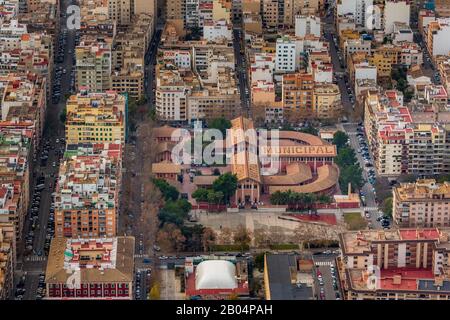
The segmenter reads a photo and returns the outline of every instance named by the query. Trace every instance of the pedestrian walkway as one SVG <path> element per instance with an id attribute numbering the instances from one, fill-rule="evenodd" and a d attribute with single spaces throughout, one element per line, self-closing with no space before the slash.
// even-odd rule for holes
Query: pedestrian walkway
<path id="1" fill-rule="evenodd" d="M 38 262 L 45 261 L 48 259 L 44 256 L 40 256 L 34 255 L 32 256 L 28 256 L 24 259 L 27 261 Z"/>

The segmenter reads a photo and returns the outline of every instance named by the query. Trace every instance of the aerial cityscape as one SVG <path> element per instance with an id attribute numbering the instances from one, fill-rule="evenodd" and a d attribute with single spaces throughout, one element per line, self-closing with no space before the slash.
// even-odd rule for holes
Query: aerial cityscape
<path id="1" fill-rule="evenodd" d="M 450 300 L 450 0 L 0 0 L 0 300 L 240 300 L 246 303 L 275 300 Z M 227 311 L 254 315 L 258 308 L 253 308 Z"/>

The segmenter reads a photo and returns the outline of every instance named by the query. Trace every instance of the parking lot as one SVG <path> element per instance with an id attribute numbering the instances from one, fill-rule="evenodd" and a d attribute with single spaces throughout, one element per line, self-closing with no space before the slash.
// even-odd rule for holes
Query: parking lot
<path id="1" fill-rule="evenodd" d="M 317 254 L 313 256 L 314 266 L 314 271 L 315 289 L 318 300 L 341 300 L 341 291 L 339 286 L 339 282 L 337 276 L 337 272 L 335 264 L 335 259 L 338 252 L 325 251 L 326 253 L 321 254 Z"/>

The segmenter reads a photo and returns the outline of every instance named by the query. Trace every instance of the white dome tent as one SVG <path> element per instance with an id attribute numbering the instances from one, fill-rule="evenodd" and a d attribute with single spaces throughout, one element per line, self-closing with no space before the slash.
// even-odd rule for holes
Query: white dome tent
<path id="1" fill-rule="evenodd" d="M 236 274 L 236 267 L 232 262 L 224 260 L 207 260 L 209 261 L 204 261 L 198 264 L 196 271 L 195 284 L 196 290 L 207 289 L 234 289 L 238 287 L 237 283 Z"/>

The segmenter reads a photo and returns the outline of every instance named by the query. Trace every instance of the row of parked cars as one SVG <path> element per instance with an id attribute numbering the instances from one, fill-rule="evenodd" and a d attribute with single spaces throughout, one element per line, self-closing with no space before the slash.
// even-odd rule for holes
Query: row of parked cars
<path id="1" fill-rule="evenodd" d="M 357 151 L 362 157 L 364 161 L 364 164 L 367 169 L 368 178 L 368 182 L 372 185 L 374 185 L 376 181 L 376 177 L 375 170 L 371 161 L 369 152 L 368 145 L 364 136 L 364 128 L 362 124 L 360 124 L 357 129 L 357 135 L 359 143 L 359 147 Z"/>
<path id="2" fill-rule="evenodd" d="M 39 211 L 41 200 L 41 193 L 45 186 L 45 177 L 43 176 L 38 177 L 32 198 L 31 203 L 29 214 L 29 220 L 30 222 L 28 232 L 25 238 L 26 249 L 30 251 L 33 250 L 33 243 L 36 229 L 39 229 Z M 34 253 L 41 256 L 42 252 L 39 251 Z"/>
<path id="3" fill-rule="evenodd" d="M 58 41 L 58 51 L 56 55 L 55 56 L 55 62 L 59 63 L 63 63 L 64 61 L 65 45 L 66 47 L 67 41 L 67 29 L 64 29 L 62 33 L 60 33 Z"/>
<path id="4" fill-rule="evenodd" d="M 22 300 L 26 292 L 25 285 L 26 276 L 24 274 L 19 280 L 17 284 L 16 283 L 15 296 L 15 300 Z"/>
<path id="5" fill-rule="evenodd" d="M 39 275 L 39 279 L 38 286 L 36 294 L 36 300 L 42 300 L 42 299 L 45 295 L 46 286 L 45 285 L 45 275 L 44 273 L 40 273 Z"/>
<path id="6" fill-rule="evenodd" d="M 336 300 L 340 300 L 341 299 L 339 291 L 338 282 L 336 274 L 336 270 L 333 264 L 330 265 L 330 270 L 332 278 L 333 287 L 335 294 Z"/>
<path id="7" fill-rule="evenodd" d="M 136 273 L 135 280 L 135 299 L 138 300 L 145 300 L 147 299 L 145 290 L 141 289 L 144 282 L 148 285 L 151 274 L 151 270 L 150 268 L 148 269 L 143 271 L 139 271 Z M 149 286 L 144 286 L 147 287 Z"/>

